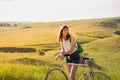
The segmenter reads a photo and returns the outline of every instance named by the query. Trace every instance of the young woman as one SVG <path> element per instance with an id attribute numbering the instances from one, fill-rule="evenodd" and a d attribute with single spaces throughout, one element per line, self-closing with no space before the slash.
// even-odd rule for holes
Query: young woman
<path id="1" fill-rule="evenodd" d="M 65 25 L 64 25 L 62 26 L 61 27 L 58 34 L 58 40 L 61 46 L 62 53 L 61 51 L 60 55 L 61 57 L 65 57 L 64 58 L 65 63 L 73 63 L 78 64 L 80 61 L 80 57 L 79 52 L 78 52 L 76 47 L 74 46 L 77 45 L 76 41 L 74 37 L 70 35 L 69 30 L 69 28 Z M 69 75 L 70 80 L 75 80 L 75 74 L 78 66 L 74 65 L 66 64 L 66 65 Z"/>

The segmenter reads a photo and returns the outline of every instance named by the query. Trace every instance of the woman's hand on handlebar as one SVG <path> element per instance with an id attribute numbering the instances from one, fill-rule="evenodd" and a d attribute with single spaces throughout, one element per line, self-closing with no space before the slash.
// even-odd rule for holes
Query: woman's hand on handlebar
<path id="1" fill-rule="evenodd" d="M 58 56 L 55 56 L 55 60 L 57 60 L 59 57 L 63 59 L 64 57 L 64 56 L 63 52 L 60 53 L 56 55 Z"/>

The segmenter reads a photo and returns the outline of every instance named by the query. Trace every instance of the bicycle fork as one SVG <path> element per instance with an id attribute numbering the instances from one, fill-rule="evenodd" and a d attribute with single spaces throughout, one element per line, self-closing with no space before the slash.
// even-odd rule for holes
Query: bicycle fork
<path id="1" fill-rule="evenodd" d="M 92 70 L 93 69 L 87 68 L 87 72 L 84 73 L 85 78 L 87 75 L 89 78 L 89 80 L 93 80 L 93 76 L 92 78 L 93 75 Z"/>
<path id="2" fill-rule="evenodd" d="M 90 80 L 93 80 L 92 76 L 93 76 L 92 72 L 88 72 L 88 76 Z"/>

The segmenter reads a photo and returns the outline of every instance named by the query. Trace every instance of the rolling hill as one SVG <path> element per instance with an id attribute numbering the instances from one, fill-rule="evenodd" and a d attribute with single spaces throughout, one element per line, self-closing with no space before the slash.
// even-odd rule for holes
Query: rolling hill
<path id="1" fill-rule="evenodd" d="M 11 55 L 11 56 L 14 56 L 14 58 L 11 58 L 12 62 L 16 62 L 15 60 L 20 58 L 24 58 L 26 59 L 25 55 L 32 59 L 29 60 L 33 60 L 33 58 L 42 61 L 50 62 L 55 61 L 50 58 L 53 58 L 55 55 L 60 49 L 59 43 L 57 41 L 57 35 L 59 28 L 60 25 L 68 25 L 70 29 L 70 33 L 75 36 L 76 39 L 80 42 L 84 49 L 84 53 L 89 54 L 86 56 L 90 57 L 94 57 L 96 62 L 101 66 L 105 68 L 109 71 L 113 71 L 114 73 L 120 69 L 120 57 L 119 59 L 120 53 L 120 17 L 115 17 L 111 18 L 104 18 L 94 19 L 78 20 L 74 20 L 55 22 L 45 22 L 26 24 L 22 24 L 16 27 L 0 27 L 0 55 L 4 56 L 4 52 L 5 53 L 16 53 Z M 11 63 L 11 61 L 7 60 L 6 60 L 10 55 L 10 54 L 8 55 L 5 54 L 6 56 L 6 58 L 0 59 L 0 62 L 4 61 L 5 62 Z M 45 53 L 43 56 L 35 55 L 34 54 L 41 52 L 39 51 L 43 51 Z M 16 54 L 19 53 L 27 53 L 22 56 L 22 54 Z M 32 52 L 32 56 L 28 55 L 29 53 L 31 54 Z M 19 55 L 21 57 L 18 57 L 14 55 Z M 108 72 L 108 74 L 112 75 L 112 73 Z M 119 72 L 115 74 L 114 75 L 120 74 Z M 19 63 L 19 61 L 18 59 L 17 63 Z"/>

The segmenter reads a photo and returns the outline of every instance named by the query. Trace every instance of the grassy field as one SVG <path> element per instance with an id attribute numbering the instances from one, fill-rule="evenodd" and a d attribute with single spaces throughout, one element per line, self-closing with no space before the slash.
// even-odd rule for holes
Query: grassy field
<path id="1" fill-rule="evenodd" d="M 120 80 L 120 71 L 119 73 L 120 65 L 120 57 L 119 59 L 120 53 L 120 17 L 115 17 L 117 18 L 105 18 L 99 19 L 79 20 L 75 20 L 56 22 L 44 22 L 28 24 L 20 25 L 17 27 L 0 27 L 0 80 L 44 80 L 46 74 L 49 69 L 56 66 L 60 66 L 61 67 L 63 65 L 63 61 L 60 60 L 56 62 L 54 59 L 56 53 L 60 51 L 60 47 L 58 42 L 57 41 L 57 35 L 59 28 L 59 26 L 63 24 L 68 25 L 70 29 L 70 33 L 81 43 L 84 49 L 84 54 L 87 54 L 88 57 L 93 57 L 95 58 L 95 62 L 102 68 L 96 70 L 101 71 L 107 73 L 112 79 L 113 80 Z M 78 77 L 79 71 L 81 74 L 81 67 L 77 72 L 76 77 Z"/>

